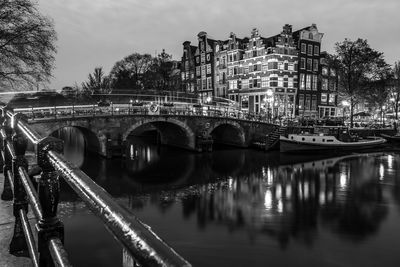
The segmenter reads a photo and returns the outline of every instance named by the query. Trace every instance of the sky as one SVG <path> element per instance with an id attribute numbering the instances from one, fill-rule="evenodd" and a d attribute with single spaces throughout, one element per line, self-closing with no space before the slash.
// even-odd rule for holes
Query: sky
<path id="1" fill-rule="evenodd" d="M 80 85 L 96 67 L 101 67 L 108 74 L 115 62 L 135 52 L 156 55 L 164 49 L 176 60 L 180 60 L 183 49 L 182 43 L 187 40 L 197 46 L 197 34 L 201 31 L 206 31 L 211 38 L 222 40 L 227 39 L 230 32 L 234 32 L 239 37 L 249 36 L 252 28 L 258 28 L 261 35 L 267 37 L 280 33 L 284 24 L 292 24 L 293 31 L 316 23 L 319 31 L 323 33 L 322 50 L 333 52 L 335 43 L 348 38 L 355 40 L 359 38 L 367 39 L 371 47 L 384 53 L 386 61 L 391 64 L 400 59 L 400 0 L 273 0 L 114 0 L 38 0 L 39 11 L 53 19 L 58 37 L 55 67 L 49 88 L 59 90 L 65 86 Z"/>

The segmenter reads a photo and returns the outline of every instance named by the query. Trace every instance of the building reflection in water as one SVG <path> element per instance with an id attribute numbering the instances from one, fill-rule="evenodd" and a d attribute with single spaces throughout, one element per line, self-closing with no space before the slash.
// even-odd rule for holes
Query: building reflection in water
<path id="1" fill-rule="evenodd" d="M 84 163 L 82 168 L 89 173 L 95 173 L 92 178 L 123 203 L 130 206 L 131 210 L 155 229 L 162 236 L 168 236 L 172 229 L 185 229 L 193 220 L 201 233 L 211 231 L 216 240 L 222 238 L 220 230 L 216 231 L 214 226 L 223 227 L 230 233 L 243 233 L 252 242 L 268 237 L 276 240 L 281 248 L 287 248 L 290 244 L 299 243 L 309 247 L 313 246 L 321 236 L 321 232 L 328 231 L 344 241 L 360 242 L 377 233 L 383 221 L 388 218 L 388 202 L 393 200 L 400 207 L 400 154 L 382 154 L 384 153 L 350 155 L 302 162 L 303 158 L 245 150 L 222 150 L 211 153 L 198 154 L 162 148 L 135 139 L 129 146 L 129 159 L 113 161 L 98 160 L 91 165 Z M 387 184 L 395 185 L 387 195 L 383 192 Z M 191 238 L 191 242 L 202 242 L 198 240 Z M 68 193 L 63 198 L 68 202 Z"/>

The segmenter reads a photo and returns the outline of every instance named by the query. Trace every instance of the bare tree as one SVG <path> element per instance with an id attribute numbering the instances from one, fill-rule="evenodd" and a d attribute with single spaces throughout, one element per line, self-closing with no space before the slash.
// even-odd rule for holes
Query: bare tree
<path id="1" fill-rule="evenodd" d="M 102 67 L 98 67 L 94 70 L 93 74 L 89 74 L 88 77 L 88 81 L 81 84 L 84 91 L 87 94 L 101 94 L 108 93 L 110 88 L 109 78 L 106 76 L 104 74 Z"/>
<path id="2" fill-rule="evenodd" d="M 339 76 L 339 93 L 348 99 L 350 103 L 350 126 L 353 127 L 353 121 L 354 107 L 363 97 L 365 93 L 365 83 L 374 76 L 373 71 L 378 61 L 383 60 L 383 53 L 377 51 L 371 48 L 367 42 L 367 40 L 359 39 L 352 41 L 346 38 L 344 41 L 335 45 L 336 54 L 334 55 L 336 59 L 334 63 L 338 64 Z"/>
<path id="3" fill-rule="evenodd" d="M 51 19 L 43 15 L 38 11 L 36 1 L 30 0 L 0 0 L 0 85 L 16 89 L 18 86 L 28 85 L 32 86 L 39 82 L 47 81 L 51 75 L 56 49 L 55 45 L 56 37 L 56 33 Z"/>
<path id="4" fill-rule="evenodd" d="M 116 62 L 111 71 L 110 76 L 112 84 L 112 88 L 117 89 L 152 89 L 150 88 L 144 88 L 152 85 L 151 81 L 153 78 L 151 70 L 154 64 L 154 58 L 148 54 L 144 54 L 134 53 L 117 62 Z"/>
<path id="5" fill-rule="evenodd" d="M 390 65 L 385 62 L 382 57 L 375 62 L 372 67 L 372 71 L 371 75 L 364 85 L 365 90 L 364 95 L 364 99 L 366 99 L 370 105 L 372 105 L 380 110 L 382 124 L 384 119 L 384 107 L 388 102 L 390 95 L 390 90 L 389 83 L 391 79 L 393 74 Z"/>
<path id="6" fill-rule="evenodd" d="M 391 91 L 391 97 L 394 101 L 393 102 L 393 106 L 395 114 L 395 119 L 398 120 L 398 116 L 400 100 L 400 61 L 396 61 L 392 70 L 393 71 L 393 75 Z"/>

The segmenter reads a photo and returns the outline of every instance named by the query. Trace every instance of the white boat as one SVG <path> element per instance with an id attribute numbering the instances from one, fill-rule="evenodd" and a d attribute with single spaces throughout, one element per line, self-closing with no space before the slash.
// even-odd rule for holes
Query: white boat
<path id="1" fill-rule="evenodd" d="M 369 137 L 365 139 L 360 139 L 356 137 L 352 137 L 347 133 L 346 138 L 342 138 L 346 141 L 339 140 L 336 136 L 332 135 L 327 135 L 323 133 L 312 134 L 308 133 L 302 133 L 298 134 L 290 134 L 286 137 L 287 136 L 280 136 L 280 152 L 299 152 L 326 151 L 354 151 L 366 149 L 376 147 L 386 143 L 386 139 L 379 137 Z"/>

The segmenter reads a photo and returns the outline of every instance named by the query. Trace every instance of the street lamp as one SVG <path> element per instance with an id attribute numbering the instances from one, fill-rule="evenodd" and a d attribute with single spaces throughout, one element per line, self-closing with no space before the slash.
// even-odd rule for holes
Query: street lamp
<path id="1" fill-rule="evenodd" d="M 343 106 L 342 110 L 343 120 L 343 125 L 345 121 L 345 112 L 346 106 L 347 108 L 350 104 L 347 100 L 343 100 L 342 103 L 342 108 Z"/>
<path id="2" fill-rule="evenodd" d="M 385 124 L 385 120 L 384 113 L 386 109 L 386 107 L 387 106 L 383 105 L 381 111 L 382 124 L 384 125 L 382 125 L 384 128 Z"/>
<path id="3" fill-rule="evenodd" d="M 269 88 L 266 92 L 267 97 L 266 99 L 264 98 L 267 102 L 268 104 L 268 121 L 270 122 L 271 120 L 270 107 L 273 100 L 273 91 L 270 89 Z"/>
<path id="4" fill-rule="evenodd" d="M 133 101 L 131 98 L 129 102 L 130 102 L 129 110 L 128 108 L 128 114 L 132 113 L 131 112 L 131 109 L 133 109 Z"/>

